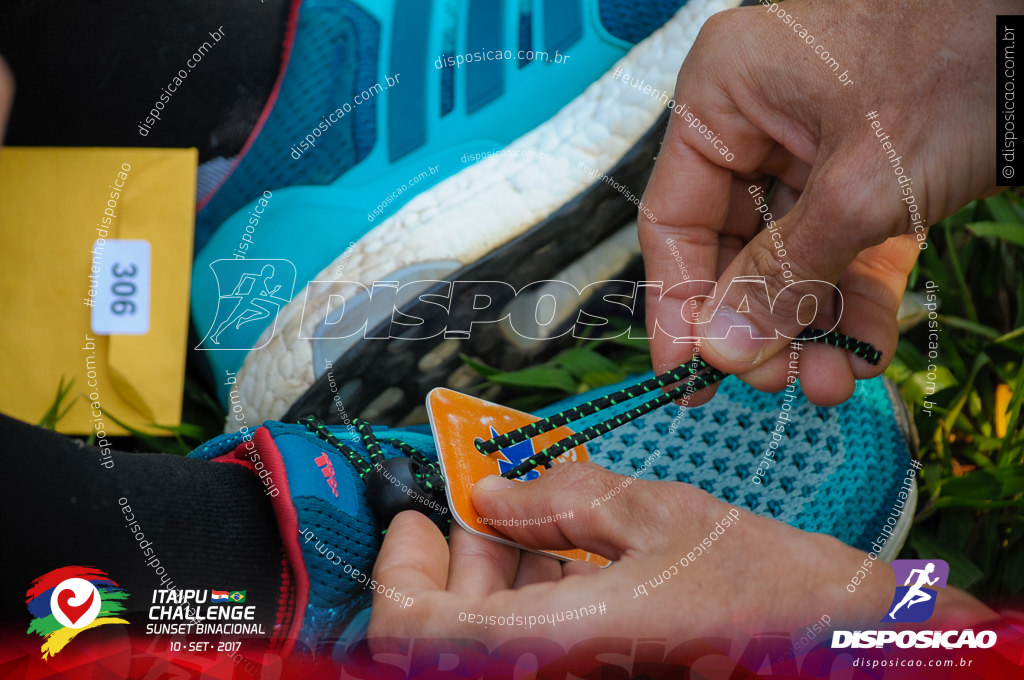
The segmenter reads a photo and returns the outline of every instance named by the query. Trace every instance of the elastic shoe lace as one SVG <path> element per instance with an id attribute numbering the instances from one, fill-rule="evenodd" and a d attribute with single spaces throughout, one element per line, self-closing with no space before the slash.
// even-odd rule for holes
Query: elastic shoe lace
<path id="1" fill-rule="evenodd" d="M 501 476 L 514 480 L 541 466 L 549 468 L 555 459 L 576 447 L 611 431 L 654 410 L 718 382 L 730 375 L 707 364 L 698 354 L 691 360 L 669 371 L 600 397 L 566 409 L 525 426 L 487 439 L 476 439 L 475 446 L 482 455 L 490 455 L 577 420 L 597 413 L 647 393 L 681 383 L 636 406 L 564 438 L 527 458 Z M 386 459 L 376 436 L 367 421 L 352 419 L 359 438 L 369 454 L 370 462 L 336 436 L 317 418 L 310 416 L 298 421 L 346 457 L 367 485 L 368 503 L 384 527 L 400 510 L 413 509 L 430 514 L 430 502 L 446 506 L 445 482 L 439 466 L 413 447 L 393 437 L 382 439 L 405 455 Z M 800 342 L 814 342 L 842 348 L 876 366 L 883 355 L 871 345 L 837 332 L 805 328 L 794 342 L 798 348 Z M 409 489 L 408 493 L 398 490 L 399 485 Z"/>

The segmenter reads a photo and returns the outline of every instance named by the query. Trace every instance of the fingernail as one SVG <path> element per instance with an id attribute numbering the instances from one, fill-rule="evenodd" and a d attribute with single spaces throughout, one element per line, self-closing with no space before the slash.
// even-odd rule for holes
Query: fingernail
<path id="1" fill-rule="evenodd" d="M 506 478 L 496 475 L 491 475 L 481 479 L 476 485 L 479 488 L 484 491 L 494 491 L 509 488 L 515 485 L 515 482 Z"/>
<path id="2" fill-rule="evenodd" d="M 721 356 L 733 361 L 759 363 L 765 341 L 752 337 L 761 335 L 756 328 L 748 315 L 740 313 L 728 307 L 721 306 L 716 310 L 708 310 L 705 314 L 715 313 L 707 327 L 705 339 Z"/>

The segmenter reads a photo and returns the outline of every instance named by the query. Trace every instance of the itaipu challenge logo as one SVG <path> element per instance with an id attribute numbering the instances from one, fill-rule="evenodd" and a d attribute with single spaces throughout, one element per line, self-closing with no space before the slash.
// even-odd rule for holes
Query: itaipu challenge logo
<path id="1" fill-rule="evenodd" d="M 105 573 L 93 567 L 81 566 L 68 566 L 51 571 L 34 580 L 26 595 L 26 602 L 29 613 L 33 616 L 26 633 L 36 634 L 44 638 L 41 649 L 44 660 L 57 654 L 77 635 L 83 631 L 107 624 L 126 624 L 130 622 L 116 616 L 126 610 L 123 603 L 130 595 Z"/>

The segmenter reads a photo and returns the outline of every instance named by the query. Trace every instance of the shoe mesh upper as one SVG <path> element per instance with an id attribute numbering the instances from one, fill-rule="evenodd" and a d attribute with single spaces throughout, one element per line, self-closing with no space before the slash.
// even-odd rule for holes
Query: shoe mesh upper
<path id="1" fill-rule="evenodd" d="M 264 190 L 295 185 L 323 185 L 334 181 L 368 155 L 377 139 L 377 97 L 372 97 L 358 105 L 352 105 L 353 97 L 376 83 L 380 27 L 375 20 L 354 4 L 345 0 L 322 0 L 300 11 L 291 57 L 273 109 L 242 161 L 196 218 L 195 250 L 199 251 L 216 228 L 238 209 L 255 200 Z M 316 131 L 314 147 L 304 150 L 297 160 L 291 156 L 291 148 Z M 324 121 L 324 117 L 349 104 L 352 109 L 335 122 Z M 327 130 L 317 129 L 320 122 L 327 126 Z"/>
<path id="2" fill-rule="evenodd" d="M 682 481 L 699 487 L 722 500 L 808 531 L 827 533 L 854 547 L 867 550 L 891 512 L 909 465 L 909 443 L 901 428 L 883 378 L 858 382 L 853 398 L 834 408 L 815 407 L 795 388 L 788 421 L 779 420 L 787 393 L 769 394 L 756 391 L 735 378 L 727 378 L 709 404 L 683 410 L 672 403 L 587 444 L 591 460 L 621 474 L 632 475 L 647 463 L 640 479 Z M 637 404 L 640 397 L 569 425 L 576 432 Z M 767 450 L 777 423 L 784 427 L 760 485 L 751 481 Z M 547 408 L 540 415 L 546 415 L 598 396 L 592 392 Z M 600 394 L 616 390 L 620 385 L 600 389 Z"/>
<path id="3" fill-rule="evenodd" d="M 647 0 L 643 3 L 632 0 L 600 0 L 599 5 L 600 20 L 605 29 L 614 36 L 634 44 L 641 41 L 666 22 L 685 4 L 685 0 Z"/>

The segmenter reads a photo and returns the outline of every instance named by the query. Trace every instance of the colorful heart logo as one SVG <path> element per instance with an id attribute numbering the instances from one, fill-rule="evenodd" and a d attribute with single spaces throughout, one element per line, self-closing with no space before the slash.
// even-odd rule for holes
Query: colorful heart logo
<path id="1" fill-rule="evenodd" d="M 58 593 L 57 598 L 58 606 L 60 610 L 70 621 L 73 625 L 86 614 L 92 605 L 95 595 L 95 590 L 89 592 L 89 596 L 84 604 L 76 605 L 69 604 L 72 597 L 76 597 L 76 593 L 70 589 L 66 589 Z"/>

